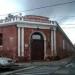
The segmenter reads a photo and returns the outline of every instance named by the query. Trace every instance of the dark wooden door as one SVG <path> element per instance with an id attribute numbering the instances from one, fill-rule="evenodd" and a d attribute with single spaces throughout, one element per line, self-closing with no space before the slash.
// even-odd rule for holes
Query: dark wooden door
<path id="1" fill-rule="evenodd" d="M 31 60 L 43 60 L 44 58 L 44 41 L 42 37 L 40 38 L 42 39 L 31 39 Z"/>

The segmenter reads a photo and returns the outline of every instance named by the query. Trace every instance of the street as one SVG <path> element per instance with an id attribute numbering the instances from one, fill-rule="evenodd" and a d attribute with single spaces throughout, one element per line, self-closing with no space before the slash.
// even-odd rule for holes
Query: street
<path id="1" fill-rule="evenodd" d="M 1 75 L 74 75 L 75 73 L 75 58 L 74 57 L 72 58 L 63 60 L 50 62 L 32 62 L 31 65 L 30 63 L 28 67 L 24 67 L 25 65 L 22 67 L 24 68 L 22 68 L 18 70 L 6 72 L 0 74 Z"/>

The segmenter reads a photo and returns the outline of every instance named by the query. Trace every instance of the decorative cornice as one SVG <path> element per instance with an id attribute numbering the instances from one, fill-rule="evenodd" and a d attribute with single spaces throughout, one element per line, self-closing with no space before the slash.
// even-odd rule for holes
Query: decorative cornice
<path id="1" fill-rule="evenodd" d="M 22 27 L 20 26 L 24 27 L 28 27 L 26 26 L 31 27 L 35 26 L 34 27 L 35 29 L 37 26 L 40 27 L 47 27 L 52 26 L 50 25 L 55 26 L 57 25 L 55 21 L 49 21 L 48 23 L 46 22 L 40 22 L 27 20 L 23 17 L 21 17 L 15 18 L 17 17 L 13 18 L 6 20 L 7 19 L 0 20 L 0 26 L 5 26 L 12 25 L 16 25 Z M 48 29 L 49 29 L 50 28 L 48 28 Z"/>
<path id="2" fill-rule="evenodd" d="M 49 23 L 44 23 L 36 22 L 26 21 L 22 21 L 24 22 L 19 22 L 17 23 L 17 27 L 24 27 L 33 28 L 37 28 L 46 29 L 50 29 L 50 26 L 55 26 L 57 25 L 53 25 Z"/>
<path id="3" fill-rule="evenodd" d="M 0 26 L 4 26 L 15 25 L 18 27 L 22 27 L 35 28 L 48 29 L 50 29 L 50 26 L 56 26 L 55 22 L 54 24 L 52 23 L 44 23 L 38 22 L 26 21 L 13 21 L 15 22 L 11 21 L 12 22 L 8 21 L 10 22 L 0 23 Z"/>

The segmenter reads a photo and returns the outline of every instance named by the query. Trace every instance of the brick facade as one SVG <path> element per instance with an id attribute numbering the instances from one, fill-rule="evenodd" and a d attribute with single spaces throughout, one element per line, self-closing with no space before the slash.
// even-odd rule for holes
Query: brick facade
<path id="1" fill-rule="evenodd" d="M 30 59 L 32 57 L 30 56 L 31 49 L 30 49 L 30 38 L 31 38 L 31 34 L 35 32 L 41 32 L 44 33 L 45 36 L 46 36 L 47 40 L 45 40 L 46 41 L 46 53 L 47 53 L 47 56 L 50 56 L 51 55 L 51 47 L 50 47 L 50 43 L 51 41 L 50 41 L 50 37 L 51 35 L 50 35 L 50 30 L 49 29 L 39 29 L 39 30 L 38 29 L 34 29 L 34 28 L 26 28 L 24 29 L 24 33 L 25 33 L 24 36 L 25 39 L 24 42 L 25 44 L 28 44 L 28 47 L 25 47 L 24 51 L 25 51 L 25 56 Z M 28 55 L 27 54 L 28 54 Z M 27 56 L 26 55 L 27 55 Z"/>
<path id="2" fill-rule="evenodd" d="M 20 62 L 25 61 L 29 61 L 33 60 L 31 58 L 31 38 L 32 34 L 36 32 L 41 33 L 42 37 L 43 35 L 44 44 L 44 48 L 43 53 L 44 51 L 44 56 L 43 60 L 48 60 L 46 59 L 51 60 L 52 58 L 54 59 L 55 57 L 59 58 L 63 58 L 72 54 L 72 52 L 74 49 L 73 45 L 72 44 L 65 34 L 62 30 L 58 25 L 54 26 L 55 25 L 44 25 L 47 24 L 51 23 L 47 17 L 37 16 L 31 15 L 33 16 L 29 15 L 29 16 L 25 16 L 24 19 L 24 21 L 27 21 L 27 23 L 19 23 L 19 22 L 7 24 L 5 22 L 4 26 L 1 26 L 0 28 L 0 32 L 3 36 L 3 43 L 0 47 L 0 56 L 10 57 L 14 59 L 15 59 Z M 27 24 L 30 26 L 25 26 Z M 53 24 L 54 24 L 53 20 L 52 23 Z M 44 23 L 46 24 L 43 24 Z M 46 27 L 48 28 L 45 28 Z"/>
<path id="3" fill-rule="evenodd" d="M 0 33 L 2 33 L 3 37 L 3 45 L 0 46 L 0 56 L 4 56 L 14 58 L 16 58 L 17 54 L 16 56 L 17 48 L 17 29 L 15 25 L 13 26 L 8 26 L 0 27 Z"/>

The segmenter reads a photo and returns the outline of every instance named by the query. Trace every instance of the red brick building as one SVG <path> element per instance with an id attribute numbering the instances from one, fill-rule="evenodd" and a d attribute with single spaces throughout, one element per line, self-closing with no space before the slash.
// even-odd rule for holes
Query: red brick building
<path id="1" fill-rule="evenodd" d="M 69 39 L 58 24 L 57 22 L 49 20 L 49 18 L 41 16 L 28 15 L 26 16 L 10 18 L 2 20 L 0 20 L 0 55 L 3 56 L 10 57 L 19 61 L 31 61 L 36 60 L 34 61 L 39 60 L 45 60 L 57 57 L 62 58 L 67 56 L 72 55 L 72 54 L 74 51 L 74 47 L 70 40 Z"/>

